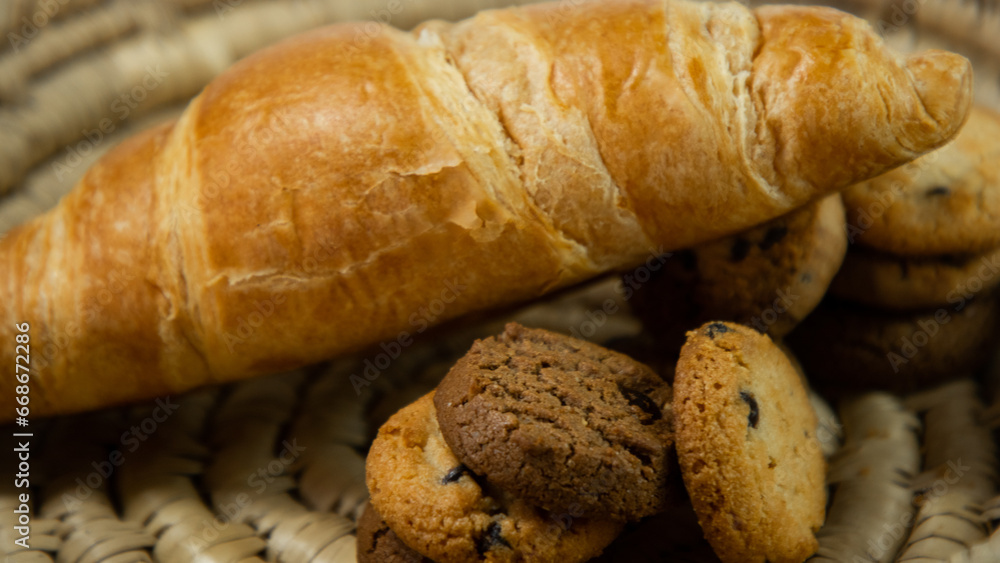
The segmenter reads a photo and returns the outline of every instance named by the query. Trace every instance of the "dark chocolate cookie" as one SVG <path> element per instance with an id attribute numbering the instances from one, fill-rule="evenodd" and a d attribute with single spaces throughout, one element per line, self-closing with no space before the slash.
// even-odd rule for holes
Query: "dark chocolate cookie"
<path id="1" fill-rule="evenodd" d="M 462 463 L 491 482 L 532 503 L 552 511 L 634 520 L 662 511 L 667 501 L 666 479 L 672 444 L 671 388 L 648 367 L 624 355 L 585 341 L 543 330 L 526 328 L 511 322 L 500 336 L 477 341 L 466 355 L 458 361 L 439 386 L 435 399 L 442 434 Z"/>
<path id="2" fill-rule="evenodd" d="M 358 522 L 356 534 L 357 540 L 357 563 L 434 563 L 429 559 L 424 557 L 401 541 L 372 506 L 367 504 Z"/>

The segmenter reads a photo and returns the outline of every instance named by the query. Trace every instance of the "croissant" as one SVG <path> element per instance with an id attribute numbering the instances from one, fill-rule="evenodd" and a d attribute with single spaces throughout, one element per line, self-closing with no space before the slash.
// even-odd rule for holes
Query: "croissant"
<path id="1" fill-rule="evenodd" d="M 29 380 L 31 415 L 69 413 L 300 366 L 383 342 L 368 370 L 352 379 L 369 382 L 425 328 L 468 312 L 523 301 L 609 271 L 656 263 L 655 255 L 745 230 L 838 189 L 914 159 L 953 138 L 969 111 L 972 79 L 968 61 L 936 50 L 904 58 L 891 53 L 863 20 L 827 8 L 761 7 L 680 0 L 563 1 L 487 12 L 460 23 L 429 22 L 409 32 L 368 24 L 338 25 L 301 35 L 240 61 L 203 90 L 179 119 L 125 141 L 95 165 L 56 209 L 12 231 L 0 244 L 0 420 L 10 420 L 24 380 Z M 30 342 L 30 379 L 18 375 L 15 343 L 23 333 Z"/>

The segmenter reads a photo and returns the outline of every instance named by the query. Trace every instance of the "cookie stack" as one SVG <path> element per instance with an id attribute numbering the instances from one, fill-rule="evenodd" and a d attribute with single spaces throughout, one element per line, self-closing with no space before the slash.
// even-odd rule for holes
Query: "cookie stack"
<path id="1" fill-rule="evenodd" d="M 830 289 L 830 296 L 791 338 L 810 375 L 836 387 L 877 387 L 903 392 L 966 375 L 980 367 L 996 342 L 994 334 L 1000 314 L 994 293 L 1000 281 L 1000 114 L 977 106 L 954 142 L 903 167 L 845 190 L 843 197 L 847 213 L 847 234 L 853 244 Z"/>
<path id="2" fill-rule="evenodd" d="M 496 561 L 585 561 L 599 554 L 619 534 L 625 523 L 664 511 L 669 501 L 668 477 L 673 451 L 671 387 L 642 363 L 596 345 L 557 334 L 510 324 L 501 336 L 481 340 L 449 371 L 436 390 L 396 413 L 381 428 L 367 458 L 367 478 L 374 515 L 366 517 L 367 526 L 392 530 L 399 546 L 437 562 Z M 359 530 L 359 538 L 379 538 L 378 545 L 358 544 L 361 561 L 383 561 L 388 534 Z"/>
<path id="3" fill-rule="evenodd" d="M 715 322 L 692 332 L 678 363 L 675 389 L 644 364 L 598 345 L 548 331 L 509 324 L 501 335 L 479 341 L 454 365 L 435 390 L 397 412 L 380 429 L 365 463 L 371 503 L 358 526 L 358 561 L 467 562 L 490 561 L 586 561 L 601 554 L 626 527 L 653 516 L 663 522 L 691 521 L 692 510 L 715 553 L 722 561 L 801 561 L 814 552 L 825 509 L 824 459 L 816 437 L 817 423 L 801 378 L 785 354 L 764 335 L 741 325 Z M 677 490 L 679 469 L 687 491 Z M 629 546 L 614 549 L 616 556 L 628 553 Z"/>

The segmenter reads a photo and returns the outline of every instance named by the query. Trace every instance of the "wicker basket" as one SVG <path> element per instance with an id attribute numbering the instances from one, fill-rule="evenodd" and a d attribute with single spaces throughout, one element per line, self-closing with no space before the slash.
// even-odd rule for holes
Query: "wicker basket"
<path id="1" fill-rule="evenodd" d="M 12 479 L 0 479 L 0 552 L 8 562 L 261 561 L 314 562 L 355 561 L 354 524 L 367 499 L 363 455 L 379 425 L 394 411 L 428 391 L 474 338 L 497 333 L 506 319 L 561 331 L 585 322 L 586 314 L 614 295 L 607 280 L 525 309 L 432 333 L 414 344 L 368 388 L 354 389 L 347 375 L 357 372 L 365 355 L 303 370 L 162 399 L 147 404 L 49 420 L 32 420 L 30 550 L 15 546 L 19 501 Z M 0 89 L 0 233 L 54 205 L 100 155 L 133 132 L 178 115 L 188 98 L 239 57 L 288 35 L 328 22 L 388 16 L 392 24 L 405 28 L 430 17 L 457 19 L 480 9 L 512 3 L 501 0 L 407 0 L 404 11 L 391 15 L 380 0 L 7 0 L 0 10 Z M 1000 378 L 1000 364 L 978 382 L 964 381 L 908 399 L 882 398 L 922 418 L 926 460 L 970 460 L 992 485 L 970 497 L 955 497 L 957 486 L 936 497 L 936 513 L 921 513 L 909 541 L 963 557 L 1000 562 L 1000 532 L 991 537 L 995 550 L 966 548 L 986 541 L 1000 513 L 996 492 L 991 428 L 1000 421 L 1000 396 L 993 387 Z M 894 47 L 906 51 L 936 46 L 960 52 L 974 60 L 978 102 L 1000 109 L 1000 3 L 989 0 L 840 0 L 837 6 L 870 19 Z M 713 559 L 696 533 L 665 534 L 649 527 L 630 530 L 628 540 L 681 546 L 692 560 Z M 639 332 L 640 324 L 625 312 L 610 318 L 591 338 L 598 341 Z M 913 487 L 930 494 L 934 473 L 913 477 Z M 1 428 L 4 437 L 25 429 Z M 839 465 L 831 462 L 831 481 Z"/>

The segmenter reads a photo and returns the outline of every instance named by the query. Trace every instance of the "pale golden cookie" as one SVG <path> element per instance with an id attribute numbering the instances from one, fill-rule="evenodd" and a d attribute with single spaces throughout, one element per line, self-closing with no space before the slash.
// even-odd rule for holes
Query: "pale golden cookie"
<path id="1" fill-rule="evenodd" d="M 889 253 L 911 256 L 927 256 L 982 253 L 1000 247 L 1000 114 L 984 106 L 974 106 L 964 127 L 951 143 L 910 163 L 870 180 L 849 187 L 842 193 L 847 212 L 848 234 L 851 241 Z"/>
<path id="2" fill-rule="evenodd" d="M 824 457 L 816 437 L 816 418 L 800 376 L 783 352 L 765 335 L 739 324 L 714 322 L 689 333 L 676 370 L 674 404 L 678 455 L 684 481 L 706 537 L 721 560 L 727 563 L 801 563 L 819 547 L 814 534 L 824 522 L 826 497 Z"/>

